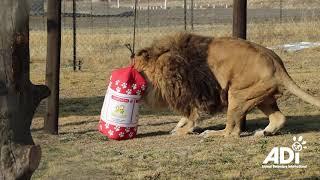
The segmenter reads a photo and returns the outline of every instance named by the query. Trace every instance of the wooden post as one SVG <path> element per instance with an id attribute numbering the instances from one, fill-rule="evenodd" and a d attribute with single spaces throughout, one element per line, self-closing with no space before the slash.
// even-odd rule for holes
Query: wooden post
<path id="1" fill-rule="evenodd" d="M 246 39 L 246 35 L 247 19 L 247 0 L 234 0 L 233 3 L 233 36 L 236 37 L 244 39 Z"/>
<path id="2" fill-rule="evenodd" d="M 47 53 L 46 76 L 46 85 L 51 89 L 51 94 L 48 99 L 44 125 L 44 130 L 52 134 L 58 134 L 58 129 L 59 107 L 59 88 L 60 66 L 60 58 L 61 36 L 61 0 L 48 0 L 47 21 Z"/>
<path id="3" fill-rule="evenodd" d="M 49 96 L 50 92 L 47 86 L 41 85 L 35 85 L 30 82 L 30 66 L 29 37 L 29 1 L 15 0 L 2 0 L 0 3 L 0 12 L 2 20 L 0 28 L 0 179 L 30 179 L 33 173 L 38 167 L 41 157 L 41 150 L 40 146 L 34 144 L 30 129 L 34 113 L 41 100 Z"/>

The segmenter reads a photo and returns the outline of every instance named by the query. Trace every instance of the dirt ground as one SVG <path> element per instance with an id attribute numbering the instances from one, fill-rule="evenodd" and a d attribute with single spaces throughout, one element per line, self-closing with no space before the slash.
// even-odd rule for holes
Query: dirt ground
<path id="1" fill-rule="evenodd" d="M 276 136 L 259 138 L 249 135 L 256 130 L 264 128 L 268 123 L 266 118 L 259 110 L 253 110 L 248 117 L 248 136 L 237 138 L 226 138 L 218 137 L 205 139 L 197 135 L 190 135 L 182 137 L 173 136 L 168 133 L 176 124 L 181 117 L 169 111 L 156 112 L 149 108 L 141 106 L 138 133 L 137 139 L 123 141 L 116 141 L 110 140 L 98 133 L 97 128 L 99 117 L 108 78 L 112 69 L 126 65 L 129 61 L 127 49 L 116 46 L 131 38 L 129 35 L 123 34 L 120 36 L 115 36 L 105 41 L 98 35 L 90 41 L 86 41 L 89 47 L 112 44 L 114 48 L 102 57 L 88 60 L 81 72 L 72 72 L 72 66 L 70 66 L 70 59 L 63 57 L 61 68 L 61 87 L 59 135 L 55 136 L 46 134 L 42 131 L 44 103 L 39 107 L 32 126 L 32 134 L 36 144 L 40 144 L 42 148 L 42 159 L 39 167 L 32 179 L 196 179 L 228 179 L 232 178 L 259 179 L 287 179 L 316 178 L 320 176 L 320 167 L 319 163 L 320 153 L 320 109 L 306 103 L 291 94 L 287 93 L 279 100 L 280 108 L 287 117 L 288 123 Z M 294 52 L 276 51 L 283 59 L 289 73 L 299 86 L 315 96 L 320 97 L 320 47 Z M 270 24 L 250 25 L 249 39 L 267 46 L 288 42 L 293 42 L 301 40 L 319 41 L 318 23 L 298 24 L 287 24 L 277 25 Z M 294 136 L 302 136 L 307 143 L 307 148 L 300 152 L 300 165 L 308 165 L 305 169 L 264 169 L 261 164 L 273 147 L 291 147 Z M 35 83 L 43 83 L 45 68 L 44 54 L 35 39 L 44 35 L 38 32 L 31 32 L 31 77 Z M 201 131 L 208 129 L 223 129 L 225 124 L 225 112 L 204 121 L 201 125 Z M 229 35 L 229 26 L 217 26 L 214 30 L 209 28 L 198 33 L 205 34 L 211 34 L 216 36 Z M 139 47 L 147 45 L 153 39 L 164 34 L 150 32 L 138 37 Z M 62 51 L 66 53 L 69 47 L 63 47 Z M 66 35 L 63 42 L 71 38 Z M 40 51 L 33 51 L 38 47 Z"/>

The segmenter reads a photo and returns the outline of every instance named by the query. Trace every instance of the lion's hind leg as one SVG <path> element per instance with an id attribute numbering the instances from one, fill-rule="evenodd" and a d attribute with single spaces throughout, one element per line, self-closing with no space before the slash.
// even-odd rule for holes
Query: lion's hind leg
<path id="1" fill-rule="evenodd" d="M 269 124 L 264 130 L 258 131 L 255 134 L 255 136 L 264 136 L 273 135 L 280 129 L 285 125 L 286 119 L 284 115 L 280 111 L 276 102 L 276 100 L 272 100 L 272 102 L 264 102 L 257 107 L 265 114 L 265 115 L 269 117 Z"/>
<path id="2" fill-rule="evenodd" d="M 258 104 L 261 104 L 258 102 L 263 102 L 268 95 L 273 93 L 274 89 L 273 87 L 266 83 L 261 83 L 263 84 L 258 84 L 250 87 L 243 90 L 231 91 L 229 89 L 228 96 L 228 101 L 227 120 L 225 129 L 220 131 L 208 130 L 202 133 L 203 137 L 218 136 L 224 136 L 226 137 L 231 136 L 240 137 L 241 129 L 247 113 Z"/>

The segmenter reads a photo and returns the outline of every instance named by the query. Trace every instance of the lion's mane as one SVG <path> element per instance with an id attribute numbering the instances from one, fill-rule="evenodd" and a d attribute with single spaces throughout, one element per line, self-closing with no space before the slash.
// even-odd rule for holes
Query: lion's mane
<path id="1" fill-rule="evenodd" d="M 136 61 L 135 66 L 145 77 L 149 84 L 145 97 L 147 104 L 154 106 L 161 104 L 162 105 L 168 105 L 173 110 L 186 116 L 189 116 L 194 108 L 210 113 L 213 113 L 221 109 L 221 101 L 220 96 L 221 88 L 209 67 L 207 61 L 207 54 L 208 46 L 213 39 L 212 37 L 201 36 L 185 33 L 180 33 L 172 36 L 168 36 L 159 40 L 155 40 L 151 46 L 140 50 L 135 57 Z"/>

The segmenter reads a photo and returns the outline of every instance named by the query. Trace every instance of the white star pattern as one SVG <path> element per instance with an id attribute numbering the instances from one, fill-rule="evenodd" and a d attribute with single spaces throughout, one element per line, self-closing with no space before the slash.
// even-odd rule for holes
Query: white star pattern
<path id="1" fill-rule="evenodd" d="M 146 86 L 144 85 L 142 85 L 141 88 L 143 91 L 145 90 Z"/>
<path id="2" fill-rule="evenodd" d="M 132 84 L 132 89 L 136 89 L 137 87 L 137 85 L 136 84 Z"/>
<path id="3" fill-rule="evenodd" d="M 114 127 L 115 131 L 120 131 L 120 126 L 116 126 Z"/>
<path id="4" fill-rule="evenodd" d="M 137 95 L 141 95 L 141 90 L 137 90 L 136 93 Z"/>
<path id="5" fill-rule="evenodd" d="M 100 123 L 99 129 L 102 130 L 103 128 L 103 127 Z"/>
<path id="6" fill-rule="evenodd" d="M 126 133 L 130 132 L 130 127 L 126 127 L 125 130 Z"/>
<path id="7" fill-rule="evenodd" d="M 109 130 L 108 133 L 110 136 L 114 136 L 113 135 L 114 132 L 111 130 Z"/>
<path id="8" fill-rule="evenodd" d="M 127 88 L 127 83 L 122 83 L 122 85 L 120 85 L 124 88 Z"/>
<path id="9" fill-rule="evenodd" d="M 120 86 L 119 88 L 118 86 L 116 89 L 117 92 L 120 92 L 121 90 Z"/>
<path id="10" fill-rule="evenodd" d="M 105 126 L 108 130 L 109 127 L 109 123 L 106 123 Z"/>
<path id="11" fill-rule="evenodd" d="M 126 94 L 131 95 L 132 94 L 132 90 L 131 89 L 127 89 L 126 92 Z"/>
<path id="12" fill-rule="evenodd" d="M 119 135 L 120 138 L 124 137 L 124 132 L 120 132 Z"/>
<path id="13" fill-rule="evenodd" d="M 117 80 L 115 81 L 115 85 L 117 85 L 121 82 L 118 80 Z"/>
<path id="14" fill-rule="evenodd" d="M 130 132 L 129 135 L 130 138 L 132 138 L 134 134 L 132 133 L 134 132 Z"/>

